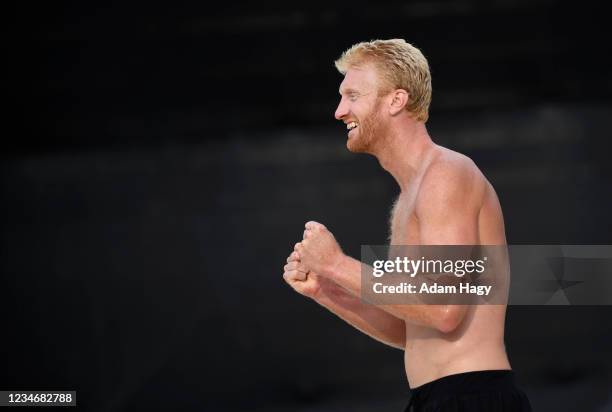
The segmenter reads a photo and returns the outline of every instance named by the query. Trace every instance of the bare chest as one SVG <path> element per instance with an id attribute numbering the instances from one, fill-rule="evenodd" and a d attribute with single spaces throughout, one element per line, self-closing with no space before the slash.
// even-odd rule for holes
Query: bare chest
<path id="1" fill-rule="evenodd" d="M 401 194 L 395 202 L 391 211 L 390 220 L 389 224 L 390 228 L 389 242 L 393 245 L 404 245 L 419 244 L 419 223 L 415 212 L 416 200 L 416 193 L 408 193 L 406 194 Z"/>

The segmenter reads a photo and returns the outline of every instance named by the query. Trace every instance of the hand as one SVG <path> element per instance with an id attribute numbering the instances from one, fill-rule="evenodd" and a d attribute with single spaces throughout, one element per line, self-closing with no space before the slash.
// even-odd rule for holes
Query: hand
<path id="1" fill-rule="evenodd" d="M 304 266 L 317 273 L 326 276 L 333 272 L 342 259 L 344 255 L 339 245 L 334 237 L 328 229 L 323 225 L 317 222 L 310 221 L 305 224 L 305 230 L 303 236 L 303 240 L 295 245 L 294 249 L 298 254 L 301 262 Z"/>
<path id="2" fill-rule="evenodd" d="M 295 290 L 303 295 L 316 300 L 317 297 L 321 289 L 320 277 L 315 273 L 309 270 L 300 262 L 298 252 L 293 251 L 287 259 L 287 263 L 284 267 L 283 279 Z"/>

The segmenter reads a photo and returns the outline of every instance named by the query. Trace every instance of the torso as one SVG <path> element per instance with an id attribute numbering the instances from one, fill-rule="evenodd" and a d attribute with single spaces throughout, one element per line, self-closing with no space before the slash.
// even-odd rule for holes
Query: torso
<path id="1" fill-rule="evenodd" d="M 413 388 L 447 375 L 470 371 L 500 369 L 510 369 L 504 344 L 505 305 L 477 305 L 469 307 L 464 319 L 457 329 L 450 333 L 445 334 L 434 329 L 406 322 L 405 368 L 409 383 Z M 392 210 L 390 224 L 390 245 L 420 245 L 420 223 L 415 212 L 415 207 L 420 191 L 420 185 L 424 174 L 433 163 L 449 156 L 463 156 L 444 148 L 436 146 L 429 161 L 423 162 L 423 167 L 417 171 L 409 188 L 401 193 Z M 493 188 L 477 168 L 473 165 L 473 183 L 476 187 L 478 207 L 477 214 L 479 244 L 490 245 L 506 244 L 503 220 L 500 204 Z"/>

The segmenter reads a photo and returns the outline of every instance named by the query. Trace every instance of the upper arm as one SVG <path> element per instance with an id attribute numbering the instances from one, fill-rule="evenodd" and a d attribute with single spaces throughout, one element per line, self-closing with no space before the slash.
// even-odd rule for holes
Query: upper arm
<path id="1" fill-rule="evenodd" d="M 475 245 L 479 243 L 478 216 L 482 200 L 482 184 L 477 177 L 477 171 L 469 159 L 460 158 L 455 160 L 432 165 L 424 177 L 416 206 L 416 214 L 419 221 L 420 239 L 420 245 Z M 466 305 L 429 305 L 427 309 L 431 311 L 434 321 L 432 326 L 442 332 L 447 333 L 453 331 L 462 321 L 467 310 Z"/>
<path id="2" fill-rule="evenodd" d="M 478 215 L 482 200 L 482 182 L 477 179 L 475 167 L 468 158 L 442 162 L 432 165 L 423 178 L 416 205 L 416 215 L 419 222 L 420 244 L 425 245 L 473 245 L 479 243 L 478 226 Z"/>

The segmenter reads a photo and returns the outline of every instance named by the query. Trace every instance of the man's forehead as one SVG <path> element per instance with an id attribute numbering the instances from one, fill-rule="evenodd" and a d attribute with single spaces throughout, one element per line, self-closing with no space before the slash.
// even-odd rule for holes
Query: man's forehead
<path id="1" fill-rule="evenodd" d="M 339 88 L 340 94 L 346 94 L 352 92 L 364 92 L 376 87 L 377 81 L 376 71 L 368 65 L 365 66 L 353 67 L 348 70 Z"/>

